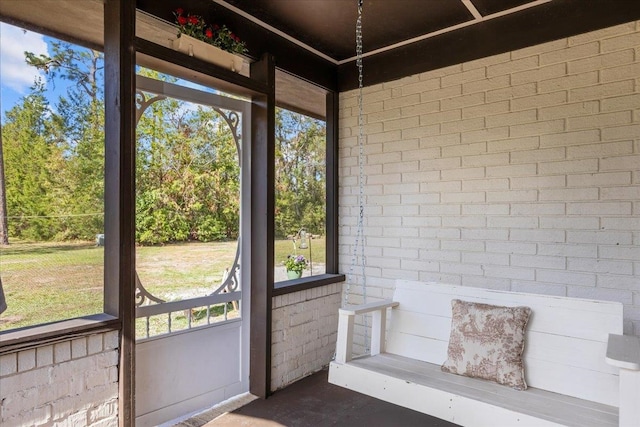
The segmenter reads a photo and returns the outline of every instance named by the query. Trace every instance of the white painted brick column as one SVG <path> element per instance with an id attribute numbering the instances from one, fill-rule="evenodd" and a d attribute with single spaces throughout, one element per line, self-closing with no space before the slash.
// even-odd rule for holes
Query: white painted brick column
<path id="1" fill-rule="evenodd" d="M 335 352 L 338 320 L 338 310 L 341 304 L 342 284 L 334 284 L 279 296 L 273 298 L 272 331 L 272 371 L 271 390 L 275 391 L 317 371 L 328 365 Z"/>

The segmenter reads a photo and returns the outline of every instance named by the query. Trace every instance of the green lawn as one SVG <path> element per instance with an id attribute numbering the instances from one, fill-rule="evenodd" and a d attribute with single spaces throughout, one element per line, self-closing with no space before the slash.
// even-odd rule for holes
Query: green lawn
<path id="1" fill-rule="evenodd" d="M 7 311 L 0 315 L 0 331 L 62 320 L 85 315 L 103 312 L 103 268 L 104 248 L 95 246 L 94 242 L 40 243 L 12 242 L 10 246 L 0 246 L 0 275 L 8 305 Z M 236 251 L 236 242 L 213 242 L 209 243 L 188 243 L 136 248 L 137 260 L 136 270 L 145 288 L 154 295 L 165 300 L 177 300 L 209 294 L 219 286 L 224 270 L 232 265 Z M 325 262 L 325 239 L 311 240 L 311 251 L 298 249 L 297 254 L 312 258 L 314 264 Z M 280 240 L 275 242 L 275 268 L 279 267 L 289 254 L 295 254 L 291 240 Z M 179 313 L 175 315 L 176 325 L 187 322 L 185 314 Z M 202 322 L 202 310 L 192 313 L 192 321 Z M 222 308 L 216 308 L 215 314 L 220 315 Z"/>
<path id="2" fill-rule="evenodd" d="M 315 238 L 311 240 L 309 245 L 310 249 L 298 249 L 294 252 L 293 242 L 290 240 L 276 240 L 274 246 L 274 253 L 275 265 L 278 266 L 284 262 L 289 254 L 304 255 L 308 260 L 311 254 L 312 263 L 320 263 L 324 264 L 326 260 L 326 242 L 324 237 L 320 238 Z"/>
<path id="3" fill-rule="evenodd" d="M 0 317 L 0 330 L 49 322 L 102 312 L 103 298 L 103 248 L 96 248 L 93 242 L 55 243 L 28 243 L 16 242 L 7 247 L 0 247 L 0 276 L 9 308 Z"/>

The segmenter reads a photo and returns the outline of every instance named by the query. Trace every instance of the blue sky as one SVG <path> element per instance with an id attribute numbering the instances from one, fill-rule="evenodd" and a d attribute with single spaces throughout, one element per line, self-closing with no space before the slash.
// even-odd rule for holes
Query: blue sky
<path id="1" fill-rule="evenodd" d="M 32 31 L 27 31 L 21 28 L 0 22 L 0 121 L 4 122 L 5 112 L 21 102 L 21 98 L 29 93 L 31 87 L 37 79 L 41 79 L 47 86 L 46 95 L 50 102 L 50 106 L 54 111 L 60 95 L 65 94 L 71 82 L 57 78 L 52 82 L 47 83 L 44 74 L 33 67 L 26 64 L 24 52 L 28 51 L 37 54 L 51 54 L 51 43 L 56 40 Z M 215 89 L 204 87 L 192 82 L 179 79 L 177 83 L 184 86 L 212 93 L 219 93 Z M 187 103 L 184 108 L 190 108 Z"/>
<path id="2" fill-rule="evenodd" d="M 31 31 L 24 31 L 23 29 L 0 22 L 0 112 L 4 121 L 4 112 L 12 108 L 15 104 L 20 102 L 20 98 L 29 93 L 29 89 L 40 76 L 44 82 L 44 75 L 33 67 L 28 66 L 25 62 L 24 52 L 28 51 L 38 54 L 48 54 L 51 38 L 42 35 Z M 55 90 L 50 83 L 47 88 L 50 99 L 53 103 L 58 95 L 65 92 L 67 85 L 65 81 L 55 83 Z"/>

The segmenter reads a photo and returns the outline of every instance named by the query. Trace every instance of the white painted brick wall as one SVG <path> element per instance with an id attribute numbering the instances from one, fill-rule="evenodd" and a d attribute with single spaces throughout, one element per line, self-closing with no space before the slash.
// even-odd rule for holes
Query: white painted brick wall
<path id="1" fill-rule="evenodd" d="M 22 426 L 117 426 L 118 378 L 117 370 L 118 358 L 118 331 L 112 331 L 7 354 L 0 356 L 0 423 L 3 427 Z"/>
<path id="2" fill-rule="evenodd" d="M 341 305 L 342 284 L 333 284 L 325 286 L 279 296 L 273 298 L 272 325 L 272 371 L 271 390 L 275 391 L 317 371 L 328 365 L 334 354 L 337 333 L 338 319 L 338 310 Z"/>
<path id="3" fill-rule="evenodd" d="M 625 332 L 640 335 L 640 22 L 634 22 L 364 88 L 365 154 L 365 239 L 367 259 L 367 293 L 370 298 L 390 297 L 395 278 L 442 281 L 471 286 L 619 301 L 625 305 Z M 348 273 L 357 222 L 357 125 L 356 90 L 341 94 L 340 129 L 340 195 L 340 226 L 340 270 Z M 355 269 L 349 300 L 354 304 L 364 300 L 359 269 Z M 361 327 L 355 337 L 361 345 L 364 341 Z"/>

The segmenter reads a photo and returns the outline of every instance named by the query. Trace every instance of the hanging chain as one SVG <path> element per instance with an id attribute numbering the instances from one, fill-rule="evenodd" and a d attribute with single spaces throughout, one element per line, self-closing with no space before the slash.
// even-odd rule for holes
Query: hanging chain
<path id="1" fill-rule="evenodd" d="M 361 243 L 362 237 L 364 212 L 363 193 L 363 186 L 364 168 L 363 159 L 364 155 L 363 150 L 363 140 L 364 136 L 363 125 L 363 107 L 362 103 L 363 83 L 362 48 L 362 8 L 363 0 L 358 0 L 358 17 L 356 23 L 356 63 L 358 71 L 358 95 L 357 99 L 358 107 L 358 139 L 359 155 L 358 159 L 359 171 L 359 194 L 358 198 L 359 212 L 357 227 L 351 262 L 348 274 L 347 286 L 344 301 L 344 305 L 348 305 L 350 293 L 351 284 L 354 280 L 353 272 L 358 260 L 358 249 L 365 246 Z M 364 273 L 364 262 L 362 262 L 363 271 Z M 365 249 L 360 249 L 362 254 Z"/>
<path id="2" fill-rule="evenodd" d="M 344 301 L 344 305 L 348 305 L 351 285 L 354 280 L 353 272 L 358 260 L 358 250 L 360 250 L 361 272 L 363 303 L 367 302 L 366 286 L 364 240 L 363 232 L 364 210 L 364 128 L 363 105 L 363 51 L 362 20 L 363 0 L 358 0 L 358 17 L 356 23 L 356 63 L 358 71 L 358 140 L 359 154 L 358 158 L 359 174 L 359 193 L 358 198 L 359 212 L 356 235 L 348 277 Z M 364 319 L 365 334 L 364 339 L 365 351 L 369 351 L 367 317 L 365 314 Z"/>

